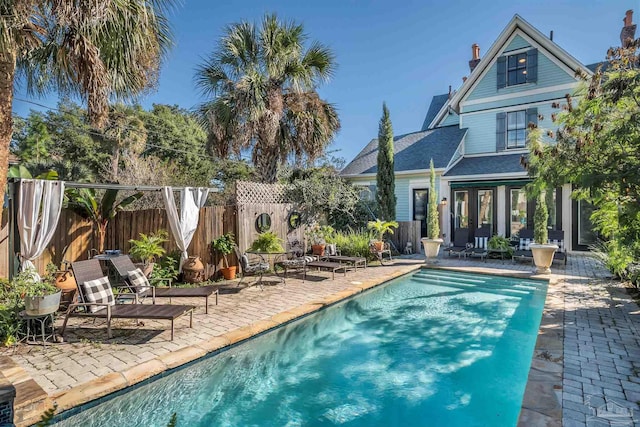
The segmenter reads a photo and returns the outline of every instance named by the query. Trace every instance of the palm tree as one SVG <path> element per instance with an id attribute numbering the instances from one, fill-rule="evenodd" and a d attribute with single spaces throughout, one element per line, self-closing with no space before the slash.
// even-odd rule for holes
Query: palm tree
<path id="1" fill-rule="evenodd" d="M 15 75 L 23 78 L 28 93 L 42 94 L 55 89 L 62 94 L 76 94 L 87 100 L 89 116 L 94 126 L 101 128 L 106 122 L 109 98 L 129 99 L 155 84 L 160 63 L 171 43 L 171 35 L 165 15 L 174 0 L 107 0 L 84 2 L 72 0 L 0 0 L 0 184 L 7 179 L 8 151 L 12 133 L 12 105 Z"/>
<path id="2" fill-rule="evenodd" d="M 118 212 L 142 197 L 143 193 L 139 192 L 125 198 L 117 202 L 118 190 L 110 189 L 105 191 L 101 199 L 98 199 L 94 189 L 81 188 L 79 189 L 68 189 L 65 194 L 67 198 L 67 208 L 85 219 L 92 221 L 97 236 L 99 254 L 104 252 L 104 246 L 106 233 L 106 229 L 110 220 L 114 218 Z"/>
<path id="3" fill-rule="evenodd" d="M 204 95 L 213 98 L 199 107 L 200 116 L 209 131 L 213 151 L 227 155 L 231 153 L 239 154 L 241 150 L 251 148 L 253 161 L 259 175 L 266 182 L 275 182 L 279 163 L 286 160 L 291 153 L 297 156 L 305 155 L 312 159 L 322 153 L 340 127 L 335 107 L 319 98 L 315 90 L 316 86 L 330 77 L 335 67 L 333 52 L 316 41 L 305 49 L 306 35 L 301 24 L 280 22 L 275 15 L 266 15 L 259 28 L 255 24 L 244 22 L 229 26 L 217 50 L 196 70 L 196 83 Z"/>

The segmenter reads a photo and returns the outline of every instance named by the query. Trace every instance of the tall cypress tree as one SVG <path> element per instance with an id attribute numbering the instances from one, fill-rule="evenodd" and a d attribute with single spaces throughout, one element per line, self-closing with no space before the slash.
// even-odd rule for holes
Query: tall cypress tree
<path id="1" fill-rule="evenodd" d="M 379 209 L 379 218 L 388 221 L 393 221 L 396 217 L 395 175 L 394 174 L 394 155 L 393 132 L 389 111 L 385 103 L 383 103 L 383 115 L 379 122 L 378 143 L 377 170 L 376 180 L 377 184 L 377 188 L 376 197 Z"/>

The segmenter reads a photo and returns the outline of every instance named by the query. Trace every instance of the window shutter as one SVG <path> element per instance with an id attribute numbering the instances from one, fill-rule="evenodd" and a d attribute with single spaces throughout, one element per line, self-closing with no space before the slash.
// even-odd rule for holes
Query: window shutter
<path id="1" fill-rule="evenodd" d="M 497 61 L 497 89 L 506 88 L 507 66 L 507 58 L 504 56 L 500 56 Z"/>
<path id="2" fill-rule="evenodd" d="M 504 151 L 506 148 L 506 119 L 507 115 L 504 111 L 500 113 L 497 113 L 496 118 L 496 152 Z"/>
<path id="3" fill-rule="evenodd" d="M 537 108 L 530 108 L 526 110 L 526 125 L 528 130 L 529 128 L 529 124 L 532 123 L 537 126 L 538 122 L 538 113 Z"/>
<path id="4" fill-rule="evenodd" d="M 537 82 L 538 68 L 538 50 L 534 48 L 527 51 L 527 72 L 526 83 L 533 83 Z"/>

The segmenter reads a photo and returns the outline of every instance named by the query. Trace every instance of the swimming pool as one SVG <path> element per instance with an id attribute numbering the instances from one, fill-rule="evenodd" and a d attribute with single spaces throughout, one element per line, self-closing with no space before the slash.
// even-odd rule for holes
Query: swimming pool
<path id="1" fill-rule="evenodd" d="M 547 282 L 424 269 L 254 339 L 100 403 L 59 422 L 57 426 L 166 426 L 173 412 L 177 413 L 179 426 L 475 426 L 514 426 L 517 421 L 546 294 Z"/>

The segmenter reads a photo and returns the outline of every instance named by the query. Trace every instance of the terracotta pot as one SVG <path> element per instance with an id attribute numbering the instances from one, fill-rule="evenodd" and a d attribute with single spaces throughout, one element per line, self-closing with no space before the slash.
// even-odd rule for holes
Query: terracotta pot
<path id="1" fill-rule="evenodd" d="M 221 271 L 223 276 L 225 280 L 231 280 L 235 279 L 236 274 L 237 270 L 237 266 L 230 266 L 226 268 L 221 268 Z"/>
<path id="2" fill-rule="evenodd" d="M 384 242 L 382 241 L 374 241 L 373 244 L 376 250 L 377 251 L 379 252 L 383 250 L 384 248 Z"/>
<path id="3" fill-rule="evenodd" d="M 558 248 L 558 245 L 548 244 L 531 244 L 529 247 L 532 252 L 534 260 L 534 263 L 537 268 L 536 272 L 542 274 L 547 274 L 551 273 L 550 267 L 553 261 L 554 254 Z"/>
<path id="4" fill-rule="evenodd" d="M 74 277 L 69 270 L 62 271 L 56 272 L 55 277 L 55 286 L 59 289 L 66 291 L 72 291 L 77 289 L 77 283 Z"/>
<path id="5" fill-rule="evenodd" d="M 441 244 L 443 243 L 443 239 L 434 239 L 422 238 L 421 240 L 425 253 L 426 261 L 429 262 L 437 258 Z"/>
<path id="6" fill-rule="evenodd" d="M 312 254 L 315 255 L 323 256 L 324 254 L 325 249 L 325 245 L 323 244 L 314 245 L 316 244 L 312 245 Z"/>
<path id="7" fill-rule="evenodd" d="M 190 283 L 197 283 L 201 282 L 205 280 L 205 267 L 200 258 L 196 256 L 192 256 L 184 263 L 182 268 L 183 272 L 183 278 L 185 282 Z"/>

